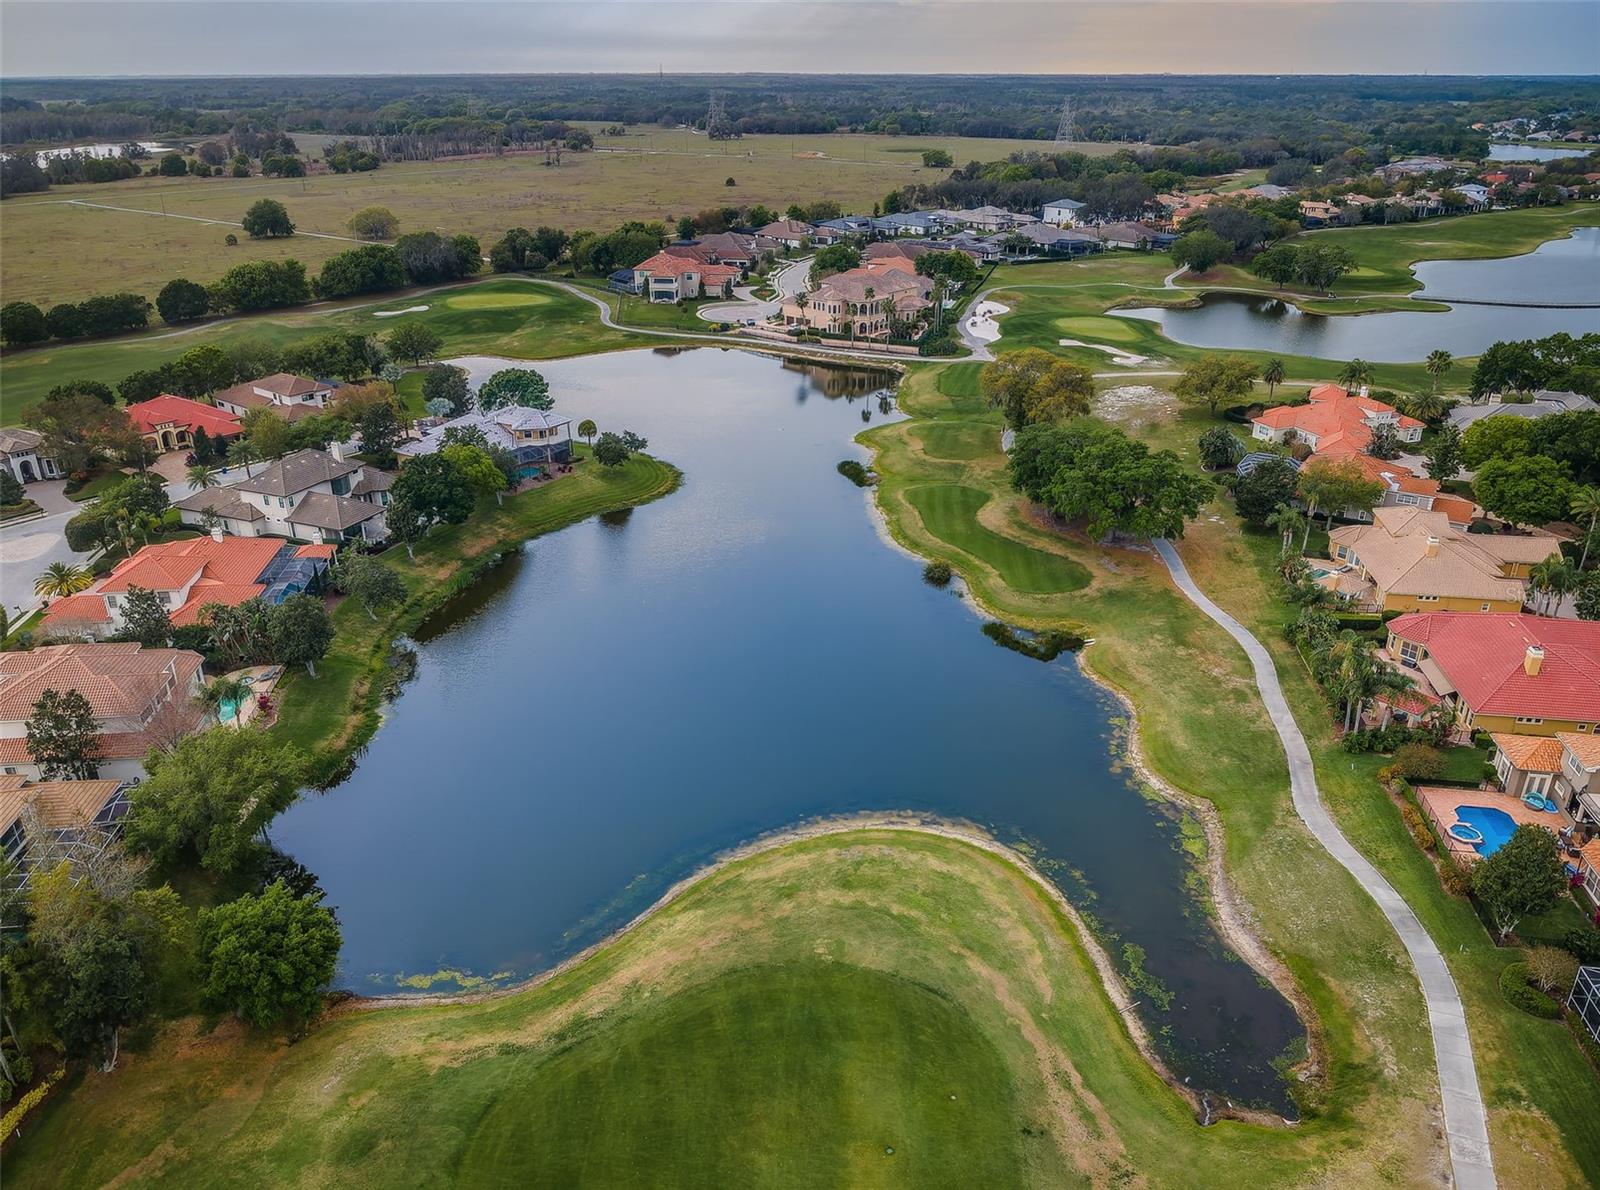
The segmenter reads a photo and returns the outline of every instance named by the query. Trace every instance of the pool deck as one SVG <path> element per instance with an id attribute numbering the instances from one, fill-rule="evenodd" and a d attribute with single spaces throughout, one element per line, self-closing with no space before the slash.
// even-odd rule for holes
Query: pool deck
<path id="1" fill-rule="evenodd" d="M 1448 828 L 1457 821 L 1456 807 L 1464 805 L 1490 807 L 1505 812 L 1518 826 L 1528 824 L 1540 826 L 1555 833 L 1572 825 L 1572 820 L 1563 812 L 1534 811 L 1519 799 L 1494 789 L 1428 786 L 1416 786 L 1416 793 L 1433 821 L 1444 846 L 1457 858 L 1475 861 L 1482 856 L 1470 845 L 1459 841 L 1448 835 Z"/>
<path id="2" fill-rule="evenodd" d="M 230 719 L 223 722 L 242 726 L 256 718 L 260 709 L 258 696 L 272 693 L 283 673 L 283 666 L 274 664 L 251 666 L 230 672 L 227 677 L 235 680 L 250 679 L 251 691 L 237 710 L 235 719 Z M 276 717 L 275 713 L 271 719 L 263 719 L 264 723 L 269 724 Z"/>

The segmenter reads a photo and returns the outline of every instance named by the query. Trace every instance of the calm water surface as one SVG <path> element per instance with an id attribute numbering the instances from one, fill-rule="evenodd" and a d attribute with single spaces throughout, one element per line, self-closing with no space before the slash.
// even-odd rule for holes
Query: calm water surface
<path id="1" fill-rule="evenodd" d="M 1586 156 L 1589 150 L 1582 149 L 1510 144 L 1496 144 L 1491 146 L 1488 159 L 1493 161 L 1516 162 L 1545 162 L 1553 160 Z"/>
<path id="2" fill-rule="evenodd" d="M 1542 337 L 1563 331 L 1575 335 L 1600 332 L 1600 308 L 1550 308 L 1456 305 L 1447 312 L 1406 311 L 1336 316 L 1308 315 L 1277 299 L 1219 292 L 1203 297 L 1201 306 L 1189 309 L 1133 308 L 1113 312 L 1158 323 L 1166 337 L 1193 346 L 1271 351 L 1335 360 L 1358 358 L 1382 362 L 1416 362 L 1438 347 L 1460 356 L 1477 354 L 1495 341 Z M 1425 288 L 1415 296 L 1503 301 L 1600 303 L 1600 228 L 1578 228 L 1570 238 L 1546 242 L 1532 253 L 1502 259 L 1419 262 L 1414 270 Z"/>
<path id="3" fill-rule="evenodd" d="M 345 930 L 340 981 L 366 991 L 396 990 L 398 978 L 454 970 L 481 975 L 531 975 L 605 935 L 725 847 L 815 816 L 862 810 L 908 810 L 971 820 L 1035 849 L 1042 866 L 1096 921 L 1123 964 L 1145 951 L 1142 1009 L 1176 1068 L 1198 1086 L 1289 1110 L 1273 1061 L 1303 1034 L 1288 1004 L 1220 944 L 1195 897 L 1197 874 L 1182 848 L 1185 826 L 1170 809 L 1143 796 L 1116 762 L 1118 706 L 1065 659 L 1049 666 L 992 645 L 957 596 L 922 584 L 919 565 L 878 538 L 862 493 L 833 471 L 866 417 L 882 422 L 881 375 L 814 370 L 751 354 L 706 349 L 684 353 L 631 352 L 542 365 L 563 413 L 642 433 L 687 475 L 678 493 L 625 515 L 591 520 L 535 541 L 414 642 L 421 664 L 349 780 L 325 794 L 309 794 L 274 825 L 273 841 L 320 876 Z M 476 382 L 500 364 L 468 360 Z"/>

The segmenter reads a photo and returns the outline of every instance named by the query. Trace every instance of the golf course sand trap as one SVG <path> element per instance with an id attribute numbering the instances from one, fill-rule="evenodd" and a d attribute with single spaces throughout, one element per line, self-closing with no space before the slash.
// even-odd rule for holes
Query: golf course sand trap
<path id="1" fill-rule="evenodd" d="M 995 316 L 1009 312 L 1009 307 L 999 303 L 990 301 L 982 301 L 975 306 L 965 324 L 965 331 L 974 338 L 986 342 L 992 342 L 1000 339 L 1001 331 L 999 325 L 995 320 Z"/>
<path id="2" fill-rule="evenodd" d="M 426 312 L 430 307 L 427 305 L 417 305 L 398 310 L 374 312 L 374 317 L 385 318 L 414 313 Z"/>
<path id="3" fill-rule="evenodd" d="M 1065 338 L 1058 341 L 1062 347 L 1082 347 L 1104 352 L 1111 356 L 1113 362 L 1122 366 L 1134 366 L 1148 362 L 1149 357 L 1131 353 L 1109 345 L 1085 342 L 1080 340 Z"/>

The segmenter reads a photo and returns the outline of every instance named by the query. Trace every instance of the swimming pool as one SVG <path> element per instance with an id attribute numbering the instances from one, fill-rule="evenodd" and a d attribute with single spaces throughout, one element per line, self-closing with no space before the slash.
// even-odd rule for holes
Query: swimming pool
<path id="1" fill-rule="evenodd" d="M 1483 837 L 1483 843 L 1474 844 L 1475 851 L 1484 856 L 1491 855 L 1510 838 L 1517 825 L 1512 817 L 1500 809 L 1473 805 L 1461 805 L 1456 807 L 1457 820 L 1475 828 Z"/>

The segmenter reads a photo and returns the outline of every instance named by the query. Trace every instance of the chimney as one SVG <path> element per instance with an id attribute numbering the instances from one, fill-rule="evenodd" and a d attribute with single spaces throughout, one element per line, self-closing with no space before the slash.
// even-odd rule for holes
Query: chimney
<path id="1" fill-rule="evenodd" d="M 1523 668 L 1526 674 L 1531 677 L 1536 677 L 1540 673 L 1545 654 L 1544 650 L 1541 646 L 1529 645 L 1526 650 Z"/>
<path id="2" fill-rule="evenodd" d="M 1441 545 L 1441 541 L 1439 537 L 1430 534 L 1427 539 L 1426 544 L 1426 556 L 1431 558 L 1438 556 Z"/>
<path id="3" fill-rule="evenodd" d="M 222 526 L 213 526 L 210 531 L 211 538 L 214 542 L 221 543 L 224 539 L 224 532 Z"/>
<path id="4" fill-rule="evenodd" d="M 1369 387 L 1366 383 L 1359 386 L 1359 396 L 1362 398 L 1369 398 Z"/>
<path id="5" fill-rule="evenodd" d="M 344 461 L 344 443 L 339 441 L 334 441 L 329 444 L 329 452 L 336 461 Z"/>

